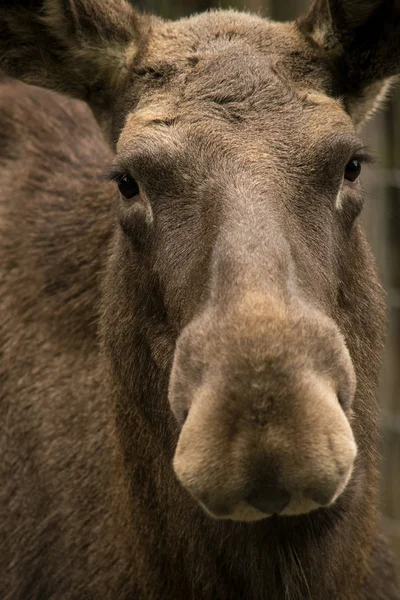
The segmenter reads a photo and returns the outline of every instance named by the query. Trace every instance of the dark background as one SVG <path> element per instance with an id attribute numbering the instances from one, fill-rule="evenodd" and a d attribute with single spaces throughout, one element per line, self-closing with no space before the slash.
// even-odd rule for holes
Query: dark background
<path id="1" fill-rule="evenodd" d="M 400 573 L 400 82 L 397 90 L 393 95 L 385 110 L 380 112 L 364 129 L 363 136 L 376 159 L 376 165 L 363 170 L 363 181 L 367 196 L 367 205 L 364 212 L 364 218 L 369 238 L 372 245 L 385 286 L 388 291 L 389 317 L 389 330 L 386 354 L 382 375 L 381 392 L 383 439 L 382 450 L 382 499 L 385 529 L 391 539 L 398 558 L 399 571 Z M 276 20 L 291 20 L 306 10 L 309 4 L 308 0 L 221 0 L 217 1 L 197 0 L 145 0 L 132 1 L 143 10 L 168 18 L 177 18 L 212 8 L 233 8 L 251 11 Z"/>

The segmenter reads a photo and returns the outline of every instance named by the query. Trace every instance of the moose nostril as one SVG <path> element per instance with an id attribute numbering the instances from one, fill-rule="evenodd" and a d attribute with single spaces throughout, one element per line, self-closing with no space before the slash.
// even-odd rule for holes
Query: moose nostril
<path id="1" fill-rule="evenodd" d="M 320 506 L 329 506 L 334 498 L 334 491 L 328 490 L 316 490 L 312 491 L 305 492 L 305 497 L 307 497 Z"/>
<path id="2" fill-rule="evenodd" d="M 347 391 L 339 391 L 337 395 L 338 400 L 339 404 L 344 412 L 347 412 L 351 405 L 352 397 Z"/>
<path id="3" fill-rule="evenodd" d="M 185 409 L 181 412 L 181 413 L 180 419 L 181 423 L 182 428 L 187 419 L 188 415 L 188 411 L 189 410 Z"/>
<path id="4" fill-rule="evenodd" d="M 175 418 L 179 428 L 182 429 L 187 419 L 189 411 L 185 408 L 181 407 L 175 407 L 173 411 Z"/>
<path id="5" fill-rule="evenodd" d="M 275 487 L 266 486 L 260 490 L 252 493 L 247 497 L 247 502 L 264 513 L 269 514 L 279 513 L 289 504 L 291 497 L 287 491 L 283 489 Z"/>

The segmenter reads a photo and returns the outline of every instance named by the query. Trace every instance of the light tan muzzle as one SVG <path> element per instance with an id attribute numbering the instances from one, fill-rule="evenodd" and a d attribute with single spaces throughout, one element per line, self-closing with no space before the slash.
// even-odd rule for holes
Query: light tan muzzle
<path id="1" fill-rule="evenodd" d="M 170 384 L 170 401 L 172 409 L 182 427 L 173 463 L 178 480 L 213 517 L 247 521 L 257 520 L 273 514 L 290 515 L 307 513 L 320 507 L 333 504 L 349 482 L 357 452 L 357 448 L 348 418 L 355 389 L 355 377 L 349 354 L 342 338 L 333 322 L 318 313 L 292 315 L 283 310 L 258 309 L 250 313 L 232 314 L 225 318 L 216 319 L 216 314 L 205 314 L 185 329 L 178 342 Z"/>

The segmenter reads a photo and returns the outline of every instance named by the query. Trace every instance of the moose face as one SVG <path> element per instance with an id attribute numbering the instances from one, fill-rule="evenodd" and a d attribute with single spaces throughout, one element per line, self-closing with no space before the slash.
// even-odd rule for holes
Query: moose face
<path id="1" fill-rule="evenodd" d="M 349 259 L 349 239 L 354 236 L 354 222 L 363 204 L 358 174 L 365 154 L 352 122 L 341 103 L 324 93 L 323 86 L 334 85 L 327 69 L 323 70 L 317 55 L 315 73 L 310 68 L 306 82 L 295 75 L 306 71 L 310 59 L 305 42 L 296 40 L 288 26 L 276 26 L 257 19 L 222 15 L 194 18 L 192 28 L 208 31 L 208 38 L 191 39 L 181 51 L 184 59 L 174 64 L 175 45 L 149 51 L 137 69 L 144 74 L 138 102 L 127 115 L 118 143 L 114 177 L 120 186 L 119 216 L 124 235 L 139 257 L 143 253 L 151 270 L 160 280 L 168 321 L 179 332 L 168 397 L 181 429 L 173 465 L 180 482 L 213 516 L 244 520 L 260 519 L 273 513 L 296 514 L 334 503 L 349 481 L 357 451 L 349 420 L 355 389 L 355 377 L 351 359 L 335 319 L 341 293 L 340 263 Z M 118 105 L 128 107 L 136 91 L 130 86 Z M 296 65 L 286 68 L 290 54 L 299 53 Z"/>
<path id="2" fill-rule="evenodd" d="M 152 303 L 149 281 L 156 281 L 162 300 L 162 320 L 146 318 L 145 334 L 153 327 L 151 351 L 155 356 L 167 335 L 174 345 L 168 400 L 181 430 L 172 465 L 181 484 L 213 517 L 252 521 L 274 514 L 301 514 L 339 502 L 356 468 L 358 438 L 353 424 L 363 408 L 355 395 L 357 372 L 346 344 L 363 336 L 363 323 L 381 317 L 381 302 L 357 219 L 363 200 L 358 174 L 367 158 L 356 130 L 398 69 L 399 11 L 397 2 L 317 0 L 306 17 L 295 24 L 279 24 L 232 12 L 216 12 L 171 24 L 139 15 L 123 0 L 62 3 L 46 0 L 46 12 L 27 22 L 25 13 L 0 8 L 6 32 L 2 68 L 13 76 L 65 91 L 88 101 L 117 153 L 111 175 L 121 190 L 117 208 L 119 224 L 109 270 L 118 285 L 109 285 L 105 322 L 115 366 L 129 381 L 135 374 L 117 356 L 125 342 L 119 318 L 131 323 L 131 335 L 143 335 L 138 323 L 143 309 L 133 297 Z M 39 46 L 15 44 L 17 33 L 28 30 Z M 385 28 L 384 41 L 377 37 L 378 24 Z M 42 31 L 49 31 L 48 44 Z"/>

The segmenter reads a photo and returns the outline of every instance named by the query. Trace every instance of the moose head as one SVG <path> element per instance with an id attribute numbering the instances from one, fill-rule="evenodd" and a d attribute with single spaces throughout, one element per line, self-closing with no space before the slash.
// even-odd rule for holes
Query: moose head
<path id="1" fill-rule="evenodd" d="M 364 435 L 369 412 L 375 412 L 373 394 L 382 339 L 382 298 L 358 218 L 364 202 L 359 175 L 368 155 L 357 131 L 382 100 L 400 66 L 400 6 L 397 0 L 316 0 L 307 15 L 294 23 L 274 23 L 262 18 L 232 11 L 211 12 L 173 23 L 139 14 L 126 0 L 32 0 L 19 6 L 5 1 L 0 9 L 0 68 L 25 82 L 51 88 L 88 102 L 116 156 L 109 175 L 119 188 L 116 232 L 107 276 L 102 326 L 105 344 L 120 386 L 129 391 L 121 414 L 127 414 L 145 362 L 154 363 L 169 381 L 168 402 L 175 419 L 174 470 L 181 484 L 214 517 L 245 521 L 258 520 L 275 513 L 284 515 L 303 514 L 344 501 L 350 487 L 364 494 L 371 476 L 358 467 L 376 443 L 375 432 Z"/>

